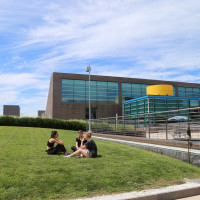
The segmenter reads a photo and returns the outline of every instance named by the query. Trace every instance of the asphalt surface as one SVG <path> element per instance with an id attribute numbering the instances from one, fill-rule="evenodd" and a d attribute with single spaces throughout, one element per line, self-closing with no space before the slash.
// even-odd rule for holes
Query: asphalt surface
<path id="1" fill-rule="evenodd" d="M 177 199 L 178 200 L 200 200 L 200 195 L 196 195 L 198 196 L 194 196 L 185 198 Z"/>

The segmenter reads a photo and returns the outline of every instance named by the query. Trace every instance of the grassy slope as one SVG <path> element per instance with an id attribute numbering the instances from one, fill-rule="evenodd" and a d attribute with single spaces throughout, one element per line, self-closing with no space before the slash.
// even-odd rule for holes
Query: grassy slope
<path id="1" fill-rule="evenodd" d="M 155 187 L 158 187 L 181 182 L 183 178 L 200 178 L 200 169 L 186 163 L 164 156 L 135 148 L 119 144 L 111 143 L 99 140 L 95 140 L 98 147 L 98 153 L 102 156 L 94 159 L 78 158 L 65 158 L 62 156 L 50 156 L 45 154 L 46 143 L 49 138 L 51 129 L 16 127 L 0 127 L 0 199 L 38 199 L 59 198 L 78 197 L 88 195 L 100 194 L 114 192 L 138 190 Z M 63 130 L 58 130 L 59 134 L 59 139 L 63 140 L 67 149 L 75 143 L 76 132 Z"/>

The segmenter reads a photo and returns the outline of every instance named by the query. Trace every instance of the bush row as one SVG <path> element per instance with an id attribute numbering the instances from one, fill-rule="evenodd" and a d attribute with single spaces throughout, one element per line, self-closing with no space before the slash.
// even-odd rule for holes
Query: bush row
<path id="1" fill-rule="evenodd" d="M 85 131 L 87 122 L 86 122 L 82 120 L 67 120 L 53 119 L 37 117 L 36 118 L 28 117 L 21 117 L 5 116 L 1 116 L 0 119 L 0 126 L 15 126 L 32 127 L 51 128 L 56 129 L 75 130 L 81 130 Z"/>

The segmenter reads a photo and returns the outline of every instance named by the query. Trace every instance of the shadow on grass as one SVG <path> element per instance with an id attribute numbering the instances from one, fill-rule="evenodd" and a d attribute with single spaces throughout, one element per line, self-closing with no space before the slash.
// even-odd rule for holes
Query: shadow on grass
<path id="1" fill-rule="evenodd" d="M 46 155 L 54 156 L 57 155 L 59 156 L 62 155 L 64 156 L 65 154 L 61 152 L 56 154 L 47 154 L 45 150 Z M 97 155 L 96 159 L 97 158 L 102 158 L 102 155 Z"/>

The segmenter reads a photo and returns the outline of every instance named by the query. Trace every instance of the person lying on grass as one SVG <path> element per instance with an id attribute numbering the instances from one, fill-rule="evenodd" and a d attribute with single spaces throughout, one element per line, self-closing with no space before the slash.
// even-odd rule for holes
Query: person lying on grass
<path id="1" fill-rule="evenodd" d="M 47 154 L 52 155 L 56 155 L 61 153 L 62 152 L 66 154 L 64 155 L 68 155 L 68 153 L 64 145 L 63 141 L 57 139 L 58 137 L 58 132 L 56 131 L 52 131 L 51 133 L 51 137 L 47 142 L 47 151 L 46 149 Z M 57 143 L 57 144 L 54 148 L 54 144 Z"/>
<path id="2" fill-rule="evenodd" d="M 93 158 L 97 157 L 97 147 L 95 143 L 91 138 L 92 133 L 91 132 L 87 132 L 85 135 L 85 136 L 81 141 L 81 148 L 80 148 L 72 154 L 70 155 L 65 156 L 68 157 L 81 156 L 89 158 Z M 84 144 L 83 144 L 86 139 L 88 141 Z"/>
<path id="3" fill-rule="evenodd" d="M 83 132 L 84 131 L 80 130 L 78 132 L 78 137 L 76 139 L 76 146 L 71 146 L 71 148 L 74 152 L 78 150 L 80 147 L 81 149 L 81 140 L 83 140 Z M 83 143 L 83 145 L 88 141 L 86 140 L 84 140 Z"/>

